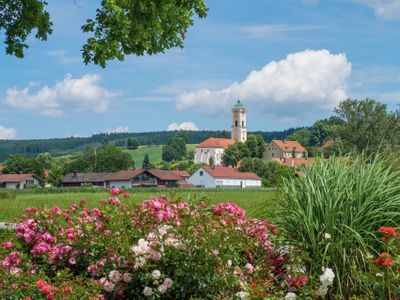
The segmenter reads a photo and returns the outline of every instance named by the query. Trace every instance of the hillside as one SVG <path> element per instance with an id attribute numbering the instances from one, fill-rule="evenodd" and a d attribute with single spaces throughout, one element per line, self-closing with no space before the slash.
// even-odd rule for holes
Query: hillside
<path id="1" fill-rule="evenodd" d="M 96 146 L 106 139 L 112 143 L 117 143 L 125 142 L 129 138 L 137 138 L 140 145 L 165 145 L 167 141 L 177 133 L 173 131 L 162 131 L 158 132 L 130 133 L 96 134 L 89 137 L 75 137 L 61 138 L 39 139 L 13 140 L 0 140 L 0 161 L 6 160 L 9 155 L 18 153 L 33 157 L 39 153 L 48 152 L 53 156 L 59 156 L 69 154 L 81 150 L 87 146 Z M 225 131 L 187 131 L 186 133 L 188 144 L 197 144 L 210 137 L 219 137 L 228 133 Z M 279 139 L 283 139 L 300 128 L 291 128 L 283 131 L 261 132 L 250 132 L 247 134 L 261 134 L 266 142 L 270 141 L 274 138 Z"/>

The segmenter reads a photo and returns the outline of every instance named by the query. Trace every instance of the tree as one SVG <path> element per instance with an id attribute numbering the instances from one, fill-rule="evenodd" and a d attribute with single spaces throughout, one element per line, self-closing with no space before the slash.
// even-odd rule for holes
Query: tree
<path id="1" fill-rule="evenodd" d="M 142 169 L 145 170 L 149 170 L 151 169 L 151 165 L 149 155 L 147 154 L 145 154 L 144 159 L 142 163 Z"/>
<path id="2" fill-rule="evenodd" d="M 302 128 L 287 137 L 287 139 L 293 141 L 297 141 L 302 145 L 305 147 L 313 146 L 315 142 L 314 137 L 314 136 L 311 130 L 307 128 Z"/>
<path id="3" fill-rule="evenodd" d="M 181 160 L 185 157 L 186 153 L 186 136 L 182 131 L 168 141 L 167 145 L 164 146 L 162 152 L 162 159 L 169 162 L 174 161 Z"/>
<path id="4" fill-rule="evenodd" d="M 262 158 L 265 150 L 265 144 L 264 140 L 260 134 L 256 135 L 249 135 L 246 142 L 246 145 L 250 153 L 250 157 L 253 157 Z"/>
<path id="5" fill-rule="evenodd" d="M 215 161 L 213 156 L 210 156 L 209 161 L 209 167 L 210 165 L 213 169 L 215 166 Z"/>
<path id="6" fill-rule="evenodd" d="M 127 147 L 128 149 L 132 149 L 133 150 L 138 148 L 139 146 L 139 142 L 137 138 L 129 138 L 127 142 Z"/>
<path id="7" fill-rule="evenodd" d="M 204 0 L 188 0 L 184 1 L 168 0 L 159 1 L 151 0 L 137 0 L 111 1 L 103 0 L 96 12 L 95 19 L 89 19 L 81 28 L 83 32 L 91 34 L 82 49 L 82 54 L 85 65 L 92 62 L 104 68 L 107 62 L 114 59 L 124 60 L 125 55 L 135 54 L 139 56 L 157 54 L 174 47 L 183 47 L 183 41 L 188 28 L 193 25 L 195 15 L 203 19 L 206 15 L 207 9 Z M 52 24 L 49 14 L 46 10 L 47 2 L 43 0 L 0 0 L 0 30 L 5 30 L 6 53 L 22 58 L 24 54 L 24 49 L 28 48 L 26 41 L 33 30 L 37 30 L 35 37 L 45 41 L 52 32 Z"/>
<path id="8" fill-rule="evenodd" d="M 228 139 L 231 138 L 231 133 L 225 130 L 223 130 L 219 132 L 216 136 L 218 138 L 224 138 Z"/>
<path id="9" fill-rule="evenodd" d="M 33 173 L 34 169 L 34 163 L 33 159 L 32 159 L 20 154 L 13 154 L 15 155 L 10 155 L 10 156 L 7 160 L 4 165 L 3 173 L 10 174 L 20 174 Z"/>
<path id="10" fill-rule="evenodd" d="M 250 152 L 246 144 L 244 143 L 239 142 L 228 146 L 228 147 L 224 152 L 222 159 L 223 164 L 228 166 L 235 167 L 239 161 L 246 157 L 250 157 Z"/>
<path id="11" fill-rule="evenodd" d="M 337 127 L 337 135 L 345 145 L 350 149 L 354 149 L 359 152 L 365 151 L 369 154 L 373 153 L 383 146 L 396 144 L 399 142 L 400 124 L 399 111 L 391 112 L 387 110 L 387 106 L 372 99 L 367 98 L 363 100 L 349 99 L 341 102 L 338 107 L 334 110 L 343 125 Z"/>
<path id="12" fill-rule="evenodd" d="M 113 145 L 108 143 L 104 143 L 97 151 L 96 164 L 95 172 L 114 172 L 131 168 L 132 162 L 132 158 L 129 153 L 124 152 L 119 148 Z"/>
<path id="13" fill-rule="evenodd" d="M 56 187 L 61 186 L 61 183 L 64 177 L 63 169 L 61 165 L 59 164 L 54 164 L 52 168 L 50 169 L 47 180 L 51 185 L 56 186 Z"/>

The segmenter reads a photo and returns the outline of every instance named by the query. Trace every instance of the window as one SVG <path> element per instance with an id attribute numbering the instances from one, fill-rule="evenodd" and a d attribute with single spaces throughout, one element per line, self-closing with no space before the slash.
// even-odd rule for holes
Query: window
<path id="1" fill-rule="evenodd" d="M 271 155 L 272 153 L 272 157 L 274 157 L 274 153 L 272 151 Z"/>
<path id="2" fill-rule="evenodd" d="M 33 185 L 34 184 L 34 180 L 30 179 L 29 179 L 27 180 L 26 181 L 26 185 Z"/>
<path id="3" fill-rule="evenodd" d="M 203 176 L 203 171 L 200 171 L 199 174 L 201 176 Z"/>
<path id="4" fill-rule="evenodd" d="M 242 127 L 244 127 L 244 121 L 242 121 Z"/>
<path id="5" fill-rule="evenodd" d="M 238 125 L 238 121 L 236 119 L 235 123 L 235 127 L 239 126 Z"/>

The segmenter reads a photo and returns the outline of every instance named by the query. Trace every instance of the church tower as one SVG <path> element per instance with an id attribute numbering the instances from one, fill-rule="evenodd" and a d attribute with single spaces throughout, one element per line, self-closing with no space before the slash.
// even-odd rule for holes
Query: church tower
<path id="1" fill-rule="evenodd" d="M 247 140 L 247 131 L 246 110 L 240 101 L 241 100 L 237 100 L 237 103 L 233 106 L 232 111 L 232 119 L 231 134 L 231 138 L 237 142 L 246 142 Z"/>

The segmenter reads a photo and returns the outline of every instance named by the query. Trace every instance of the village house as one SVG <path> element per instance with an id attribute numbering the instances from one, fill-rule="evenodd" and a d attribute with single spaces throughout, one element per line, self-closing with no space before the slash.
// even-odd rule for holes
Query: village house
<path id="1" fill-rule="evenodd" d="M 188 180 L 188 182 L 196 187 L 201 188 L 257 188 L 261 187 L 261 178 L 255 174 L 250 172 L 240 172 L 234 168 L 218 166 L 214 167 L 208 166 L 203 166 L 192 175 Z"/>
<path id="2" fill-rule="evenodd" d="M 109 187 L 109 183 L 107 180 L 108 177 L 114 174 L 115 173 L 69 173 L 63 178 L 62 183 L 61 183 L 63 187 L 80 187 L 86 184 L 93 185 L 91 186 L 98 187 Z"/>
<path id="3" fill-rule="evenodd" d="M 237 142 L 247 142 L 247 129 L 246 110 L 240 101 L 238 100 L 236 104 L 232 107 L 231 112 L 232 117 L 231 134 L 231 138 L 209 138 L 196 146 L 195 159 L 195 163 L 198 164 L 200 163 L 209 164 L 211 158 L 215 165 L 222 165 L 222 157 L 225 150 L 231 145 Z"/>
<path id="4" fill-rule="evenodd" d="M 110 187 L 128 188 L 133 187 L 188 187 L 185 178 L 189 178 L 189 174 L 185 171 L 165 170 L 124 170 L 116 173 L 108 177 L 107 179 L 109 182 Z"/>
<path id="5" fill-rule="evenodd" d="M 266 146 L 266 150 L 264 154 L 264 160 L 273 160 L 277 158 L 279 159 L 296 158 L 301 158 L 305 157 L 306 150 L 300 143 L 296 141 L 282 140 L 273 140 L 268 144 Z"/>
<path id="6" fill-rule="evenodd" d="M 23 189 L 29 186 L 34 185 L 38 185 L 40 184 L 40 180 L 36 175 L 32 174 L 1 174 L 0 177 L 0 188 L 15 189 Z"/>

